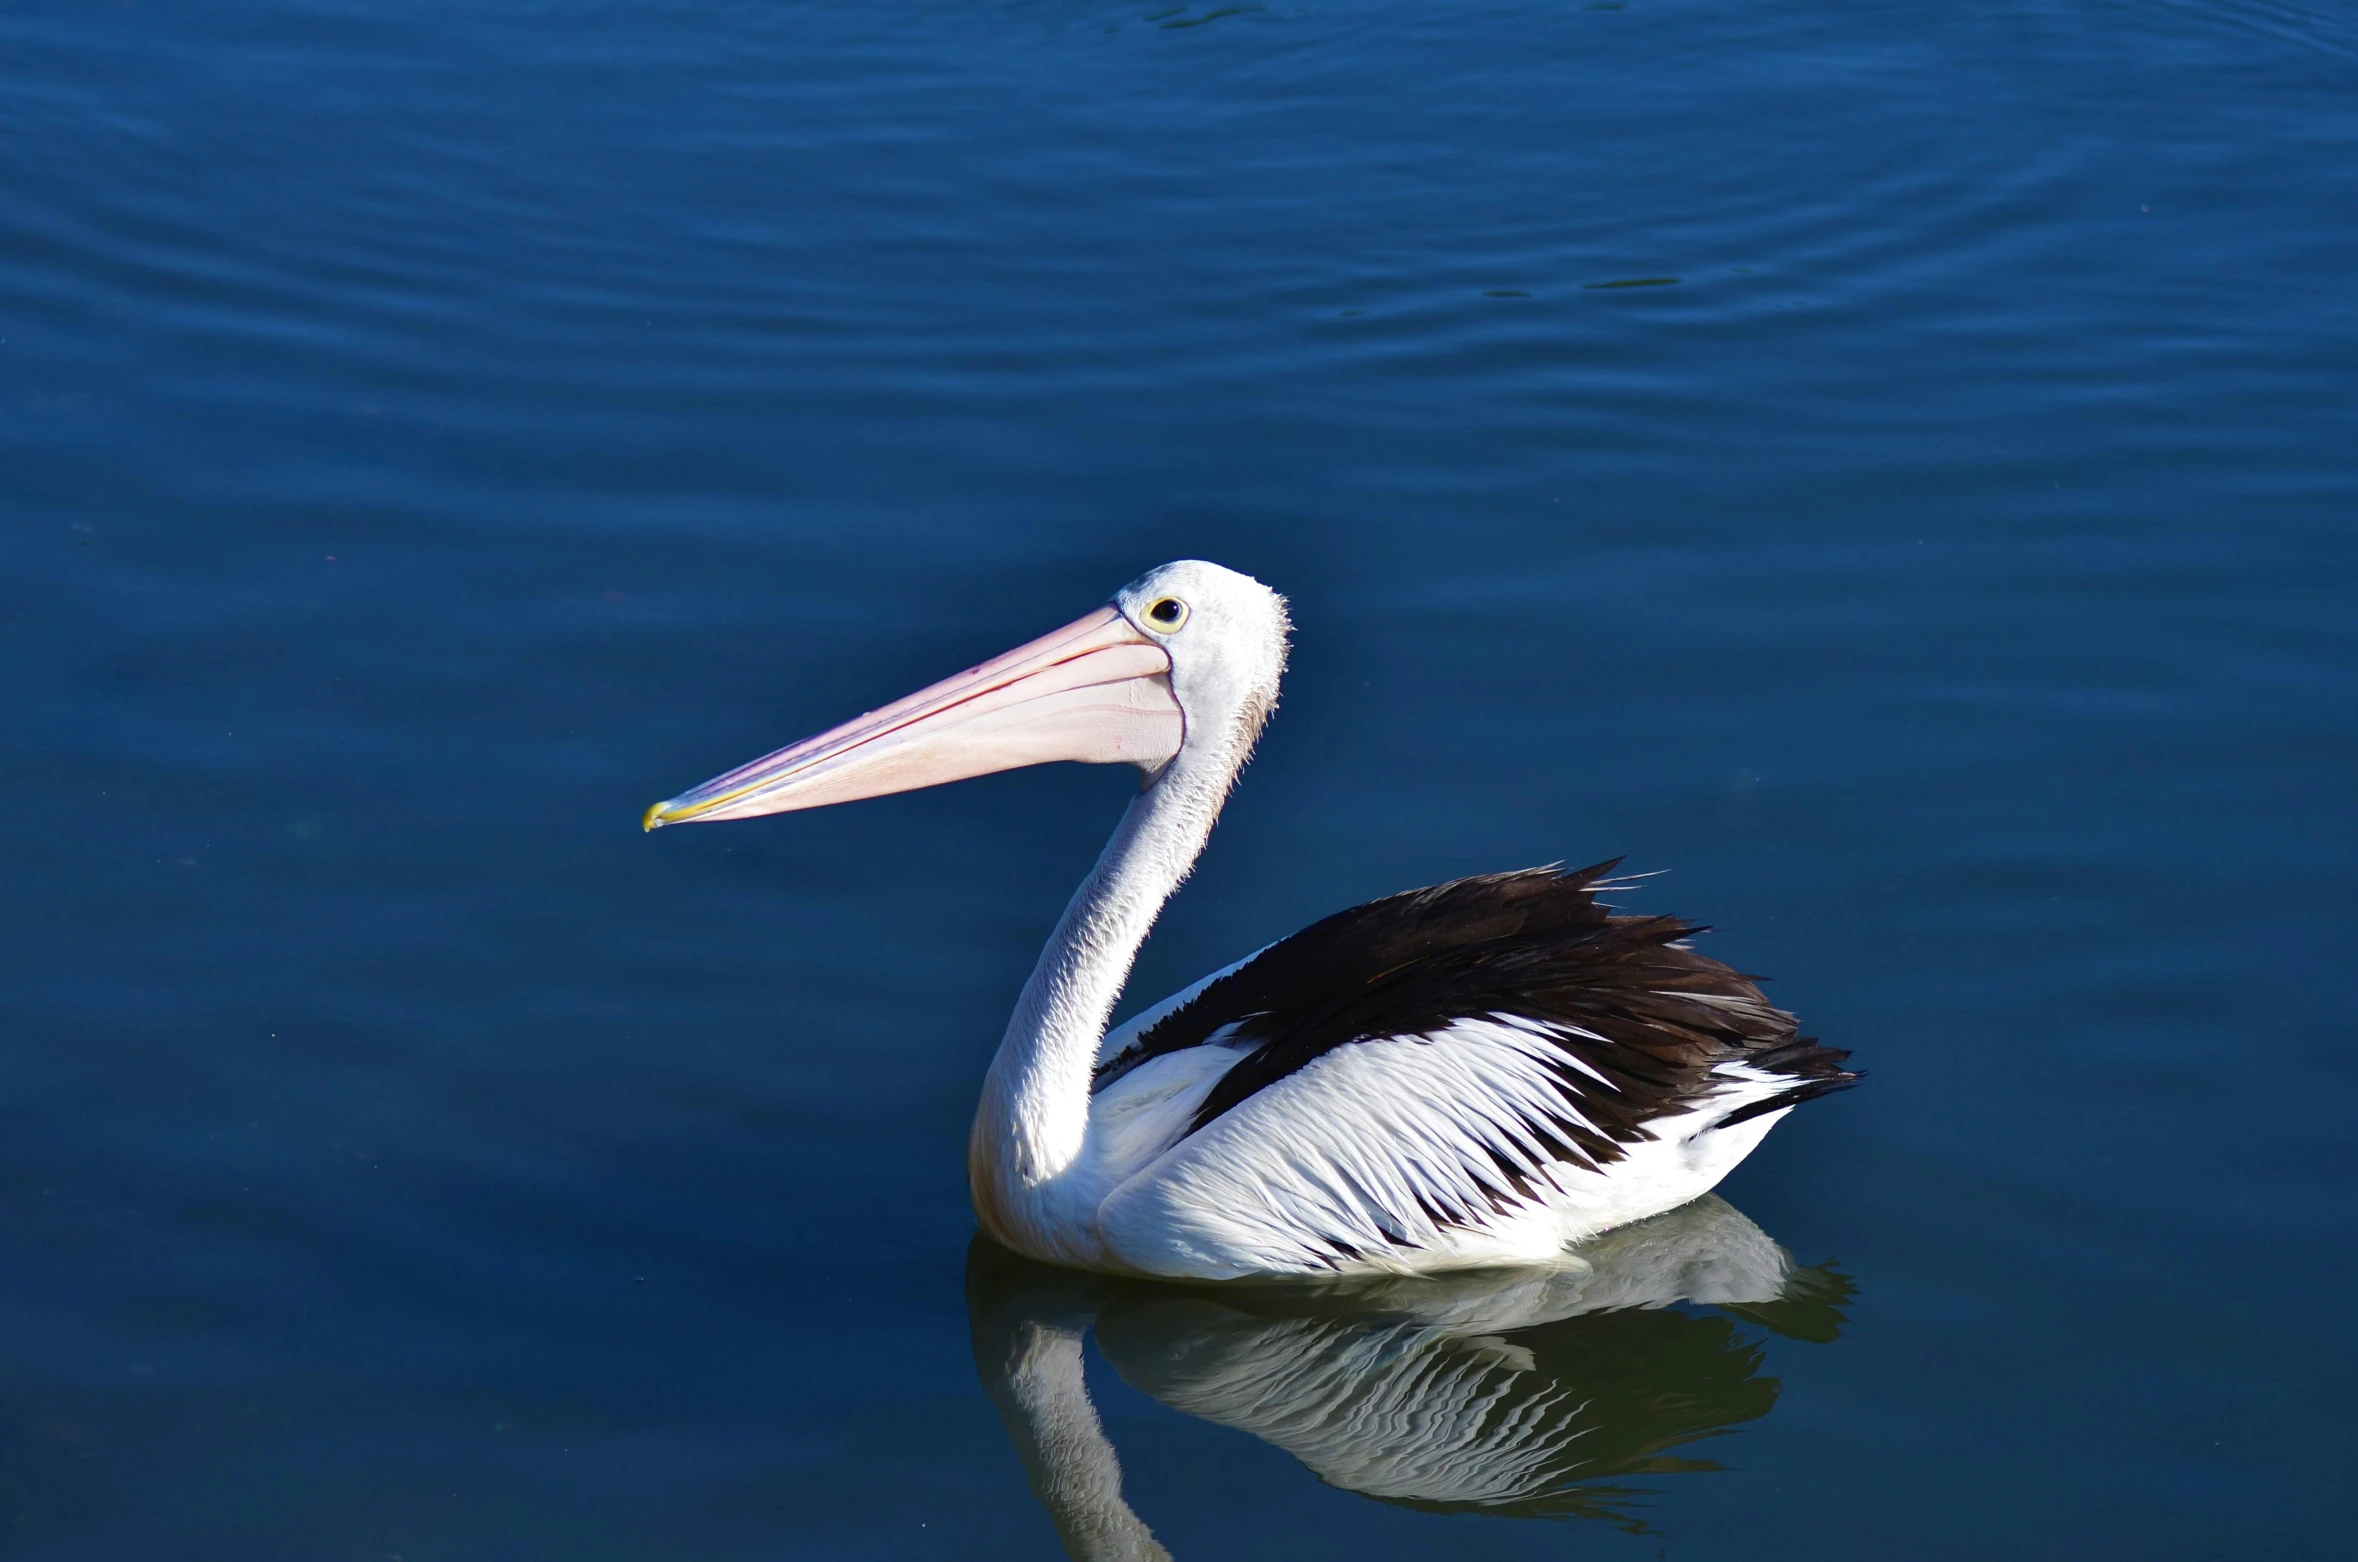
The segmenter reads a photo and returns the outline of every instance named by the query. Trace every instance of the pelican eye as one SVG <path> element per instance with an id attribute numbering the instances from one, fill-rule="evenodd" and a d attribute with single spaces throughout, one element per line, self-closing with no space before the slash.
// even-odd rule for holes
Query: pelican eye
<path id="1" fill-rule="evenodd" d="M 1145 609 L 1145 617 L 1152 626 L 1164 632 L 1174 631 L 1185 623 L 1189 615 L 1188 605 L 1175 597 L 1165 597 L 1156 600 Z"/>

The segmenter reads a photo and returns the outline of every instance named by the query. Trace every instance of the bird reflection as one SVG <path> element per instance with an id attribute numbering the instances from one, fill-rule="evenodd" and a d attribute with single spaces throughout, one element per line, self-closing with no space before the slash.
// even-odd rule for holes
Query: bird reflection
<path id="1" fill-rule="evenodd" d="M 1170 1556 L 1122 1497 L 1119 1461 L 1087 1394 L 1083 1338 L 1094 1324 L 1101 1354 L 1125 1382 L 1180 1412 L 1248 1432 L 1292 1455 L 1329 1485 L 1432 1512 L 1601 1519 L 1638 1530 L 1630 1508 L 1649 1494 L 1628 1480 L 1719 1466 L 1673 1452 L 1766 1414 L 1779 1392 L 1750 1324 L 1818 1343 L 1836 1338 L 1852 1283 L 1830 1267 L 1803 1268 L 1751 1221 L 1714 1195 L 1591 1241 L 1562 1267 L 1298 1284 L 1243 1282 L 1187 1287 L 1093 1276 L 1031 1263 L 979 1237 L 969 1255 L 968 1295 L 976 1361 L 1038 1495 L 1077 1562 L 1149 1562 Z M 1669 1310 L 1680 1302 L 1717 1311 Z"/>

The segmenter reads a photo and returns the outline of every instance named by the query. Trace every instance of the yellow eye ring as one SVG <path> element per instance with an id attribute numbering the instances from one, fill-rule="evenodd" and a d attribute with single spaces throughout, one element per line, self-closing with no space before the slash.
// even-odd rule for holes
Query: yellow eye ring
<path id="1" fill-rule="evenodd" d="M 1145 607 L 1143 615 L 1148 625 L 1157 632 L 1170 633 L 1182 627 L 1189 617 L 1189 608 L 1185 602 L 1175 597 L 1162 597 Z"/>

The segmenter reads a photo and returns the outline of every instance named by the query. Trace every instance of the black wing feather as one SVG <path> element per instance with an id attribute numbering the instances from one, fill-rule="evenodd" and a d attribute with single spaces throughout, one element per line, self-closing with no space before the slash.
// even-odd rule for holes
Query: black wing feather
<path id="1" fill-rule="evenodd" d="M 1564 1056 L 1557 1068 L 1567 1111 L 1527 1127 L 1557 1158 L 1591 1169 L 1622 1158 L 1622 1146 L 1647 1138 L 1650 1120 L 1685 1110 L 1718 1085 L 1712 1071 L 1732 1061 L 1794 1080 L 1792 1088 L 1732 1112 L 1728 1125 L 1851 1086 L 1862 1076 L 1843 1068 L 1849 1054 L 1798 1036 L 1793 1016 L 1768 1004 L 1754 980 L 1684 945 L 1701 928 L 1673 916 L 1614 916 L 1595 896 L 1617 861 L 1569 872 L 1550 867 L 1466 878 L 1381 899 L 1335 914 L 1270 947 L 1150 1027 L 1097 1071 L 1097 1088 L 1155 1057 L 1208 1042 L 1255 1047 L 1209 1093 L 1190 1124 L 1191 1133 L 1336 1047 L 1363 1041 L 1440 1035 L 1453 1021 L 1481 1017 L 1535 1022 Z"/>

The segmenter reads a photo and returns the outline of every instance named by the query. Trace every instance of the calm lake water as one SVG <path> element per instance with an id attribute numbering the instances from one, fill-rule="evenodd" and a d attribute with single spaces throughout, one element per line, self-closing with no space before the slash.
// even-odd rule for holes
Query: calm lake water
<path id="1" fill-rule="evenodd" d="M 1120 1468 L 1122 1509 L 1176 1559 L 2342 1557 L 2358 1514 L 2358 1149 L 2349 970 L 2358 935 L 2358 13 L 2327 0 L 1638 0 L 1602 5 L 1104 0 L 27 3 L 0 15 L 0 1062 L 0 1536 L 23 1558 L 1055 1558 L 1058 1470 Z M 642 837 L 647 803 L 1085 612 L 1150 564 L 1215 558 L 1291 593 L 1300 633 L 1286 704 L 1202 866 L 1141 961 L 1139 1001 L 1355 900 L 1471 871 L 1627 854 L 1633 909 L 1681 911 L 1872 1079 L 1794 1115 L 1693 1219 L 1790 1252 L 1792 1294 L 1449 1330 L 1350 1297 L 1263 1304 L 1073 1283 L 970 1250 L 962 1143 L 975 1085 L 1036 948 L 1130 792 L 1120 772 L 1060 766 L 821 813 Z M 1006 1367 L 1011 1338 L 1048 1342 L 1101 1425 L 1045 1474 Z M 1397 1418 L 1385 1461 L 1352 1463 L 1303 1385 L 1320 1372 Z M 1490 1435 L 1518 1415 L 1556 1442 L 1537 1465 Z"/>

